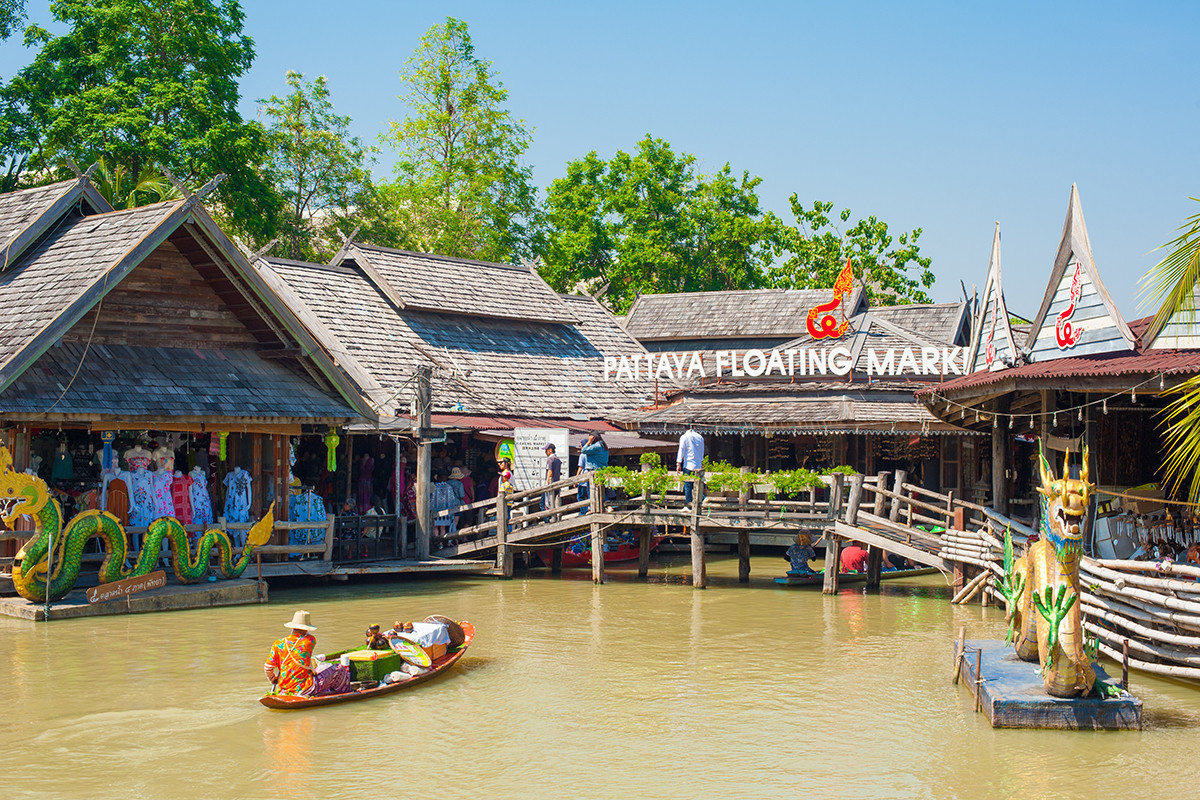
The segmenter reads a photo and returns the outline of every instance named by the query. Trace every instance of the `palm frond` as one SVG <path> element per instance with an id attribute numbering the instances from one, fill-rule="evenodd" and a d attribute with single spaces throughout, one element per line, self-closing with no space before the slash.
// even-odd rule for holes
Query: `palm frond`
<path id="1" fill-rule="evenodd" d="M 1197 286 L 1200 281 L 1200 212 L 1189 217 L 1179 229 L 1181 235 L 1157 249 L 1170 251 L 1166 257 L 1147 272 L 1139 282 L 1139 296 L 1143 307 L 1158 306 L 1151 328 L 1158 329 L 1178 312 L 1184 325 L 1195 321 L 1197 309 Z M 1195 201 L 1200 202 L 1198 198 L 1189 198 Z"/>
<path id="2" fill-rule="evenodd" d="M 1163 467 L 1164 482 L 1176 488 L 1187 487 L 1189 499 L 1193 502 L 1200 501 L 1200 430 L 1200 376 L 1192 376 L 1167 393 L 1178 396 L 1160 412 L 1161 424 L 1165 428 L 1164 443 L 1166 457 Z"/>

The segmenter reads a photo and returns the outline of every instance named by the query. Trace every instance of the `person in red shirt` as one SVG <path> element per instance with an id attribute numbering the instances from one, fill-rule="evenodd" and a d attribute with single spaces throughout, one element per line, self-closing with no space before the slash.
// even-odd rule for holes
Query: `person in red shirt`
<path id="1" fill-rule="evenodd" d="M 867 570 L 868 558 L 868 551 L 858 542 L 853 542 L 852 544 L 842 549 L 840 559 L 841 572 L 864 572 Z"/>

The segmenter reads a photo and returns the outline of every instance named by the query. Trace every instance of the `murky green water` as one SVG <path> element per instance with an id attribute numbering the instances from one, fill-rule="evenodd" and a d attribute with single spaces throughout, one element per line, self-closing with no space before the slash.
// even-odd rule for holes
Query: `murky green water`
<path id="1" fill-rule="evenodd" d="M 1134 689 L 1145 701 L 1147 729 L 1140 733 L 995 731 L 973 709 L 966 690 L 949 684 L 952 639 L 960 623 L 973 635 L 1003 635 L 1000 611 L 951 607 L 940 576 L 887 585 L 879 596 L 849 588 L 837 597 L 769 583 L 786 566 L 780 559 L 755 559 L 752 585 L 737 585 L 735 560 L 709 560 L 711 589 L 696 592 L 687 585 L 684 557 L 659 563 L 648 585 L 618 571 L 607 585 L 594 587 L 586 570 L 562 579 L 421 581 L 273 590 L 270 605 L 39 624 L 0 618 L 0 673 L 4 678 L 0 739 L 0 798 L 349 798 L 451 794 L 464 797 L 996 798 L 1198 796 L 1195 757 L 1200 750 L 1200 691 L 1134 674 Z M 477 641 L 454 672 L 427 686 L 364 703 L 296 712 L 270 712 L 255 701 L 267 687 L 260 664 L 295 607 L 312 611 L 319 650 L 355 643 L 366 624 L 442 613 L 477 624 Z"/>

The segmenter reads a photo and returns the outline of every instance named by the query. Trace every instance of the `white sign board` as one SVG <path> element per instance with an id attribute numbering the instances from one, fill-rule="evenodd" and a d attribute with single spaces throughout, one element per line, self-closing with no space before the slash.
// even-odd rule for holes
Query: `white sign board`
<path id="1" fill-rule="evenodd" d="M 515 462 L 513 466 L 513 484 L 518 491 L 530 490 L 545 485 L 546 456 L 544 449 L 546 443 L 553 443 L 556 448 L 556 453 L 563 463 L 562 477 L 569 475 L 569 430 L 562 428 L 515 428 L 514 436 Z"/>

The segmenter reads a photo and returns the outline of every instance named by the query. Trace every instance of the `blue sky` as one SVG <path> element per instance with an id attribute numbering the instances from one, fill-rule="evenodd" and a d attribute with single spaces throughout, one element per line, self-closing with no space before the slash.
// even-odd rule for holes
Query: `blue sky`
<path id="1" fill-rule="evenodd" d="M 283 92 L 286 69 L 327 76 L 338 112 L 353 116 L 356 133 L 371 141 L 405 113 L 398 73 L 424 32 L 449 15 L 468 21 L 478 54 L 491 61 L 510 93 L 509 107 L 534 130 L 527 159 L 541 188 L 563 173 L 564 163 L 594 150 L 605 158 L 650 133 L 697 157 L 702 172 L 725 165 L 763 177 L 760 193 L 764 205 L 791 220 L 787 196 L 831 201 L 861 216 L 874 214 L 899 231 L 922 226 L 922 252 L 934 258 L 936 300 L 957 300 L 960 281 L 983 288 L 994 220 L 1001 222 L 1005 284 L 1010 310 L 1029 316 L 1037 311 L 1060 234 L 1072 181 L 1078 183 L 1095 259 L 1108 288 L 1128 318 L 1140 316 L 1136 283 L 1186 216 L 1200 211 L 1200 165 L 1196 157 L 1200 88 L 1195 32 L 1200 26 L 1200 3 L 968 3 L 636 2 L 356 2 L 245 0 L 246 31 L 256 42 L 258 58 L 243 82 L 243 115 L 257 115 L 256 99 Z M 0 77 L 7 77 L 33 56 L 14 40 L 0 46 Z M 47 22 L 47 2 L 29 0 L 30 19 Z M 391 154 L 384 151 L 376 172 L 390 172 Z"/>

